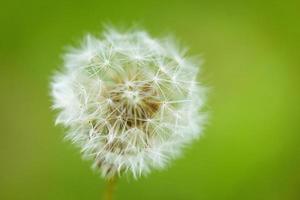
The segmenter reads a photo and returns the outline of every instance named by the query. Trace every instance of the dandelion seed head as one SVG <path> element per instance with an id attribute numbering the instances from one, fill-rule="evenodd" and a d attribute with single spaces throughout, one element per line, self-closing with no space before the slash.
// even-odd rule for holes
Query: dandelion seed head
<path id="1" fill-rule="evenodd" d="M 145 31 L 136 31 L 120 32 L 114 29 L 107 29 L 101 38 L 97 38 L 88 35 L 80 47 L 71 50 L 64 55 L 64 65 L 62 70 L 53 77 L 52 86 L 53 107 L 59 110 L 56 123 L 62 124 L 68 128 L 66 137 L 79 147 L 84 157 L 93 160 L 93 167 L 100 170 L 103 176 L 107 178 L 124 173 L 131 173 L 135 178 L 148 173 L 151 169 L 162 168 L 172 159 L 178 156 L 184 147 L 201 134 L 205 116 L 199 112 L 205 99 L 204 89 L 196 80 L 197 73 L 199 66 L 193 63 L 172 41 L 164 39 L 157 39 L 150 37 Z"/>

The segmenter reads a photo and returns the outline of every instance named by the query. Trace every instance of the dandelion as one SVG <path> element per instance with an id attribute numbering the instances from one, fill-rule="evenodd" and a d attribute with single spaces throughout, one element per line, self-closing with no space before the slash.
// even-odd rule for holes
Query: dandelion
<path id="1" fill-rule="evenodd" d="M 162 39 L 156 39 L 149 36 L 146 32 L 136 30 L 124 32 L 120 32 L 114 29 L 107 29 L 100 39 L 89 35 L 85 39 L 80 48 L 70 50 L 64 55 L 64 68 L 53 77 L 52 85 L 53 108 L 59 110 L 56 123 L 61 124 L 68 128 L 66 137 L 79 147 L 84 157 L 93 160 L 93 167 L 101 172 L 103 177 L 110 179 L 125 173 L 131 174 L 136 178 L 148 173 L 151 169 L 164 168 L 169 161 L 180 154 L 184 146 L 201 134 L 204 120 L 204 115 L 199 112 L 204 102 L 204 88 L 197 82 L 196 78 L 199 67 L 194 61 L 186 56 L 184 51 L 179 50 L 172 40 L 166 38 Z"/>

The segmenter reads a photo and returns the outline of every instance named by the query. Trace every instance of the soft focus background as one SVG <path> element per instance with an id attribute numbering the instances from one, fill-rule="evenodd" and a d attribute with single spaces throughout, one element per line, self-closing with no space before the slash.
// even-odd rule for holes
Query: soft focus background
<path id="1" fill-rule="evenodd" d="M 145 28 L 154 36 L 159 36 L 169 33 L 176 35 L 184 45 L 189 45 L 191 54 L 204 56 L 206 62 L 199 80 L 210 86 L 209 102 L 207 109 L 210 113 L 210 120 L 203 137 L 188 148 L 183 157 L 173 162 L 167 170 L 157 171 L 139 181 L 123 178 L 118 184 L 116 199 L 136 199 L 151 200 L 155 199 L 244 200 L 295 200 L 300 199 L 300 83 L 300 15 L 297 1 L 279 1 L 275 0 L 255 1 L 155 1 L 63 1 L 59 0 L 37 1 L 32 0 L 24 1 L 1 1 L 0 14 L 0 135 L 0 200 L 66 200 L 101 199 L 105 182 L 96 173 L 90 170 L 90 162 L 81 160 L 79 152 L 70 143 L 63 141 L 64 128 L 54 126 L 55 113 L 50 110 L 49 81 L 52 74 L 62 63 L 61 56 L 65 46 L 75 44 L 88 32 L 99 34 L 103 28 L 102 23 L 109 23 L 124 27 L 138 24 Z"/>

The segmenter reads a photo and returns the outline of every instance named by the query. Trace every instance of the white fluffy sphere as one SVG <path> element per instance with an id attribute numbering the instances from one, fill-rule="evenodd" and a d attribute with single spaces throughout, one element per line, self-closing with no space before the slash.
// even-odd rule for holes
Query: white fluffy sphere
<path id="1" fill-rule="evenodd" d="M 173 158 L 179 155 L 184 145 L 188 144 L 195 138 L 201 134 L 204 120 L 204 115 L 199 112 L 204 100 L 203 88 L 196 80 L 197 73 L 199 66 L 185 56 L 183 52 L 178 49 L 172 40 L 151 38 L 145 31 L 137 31 L 119 32 L 109 28 L 100 39 L 90 36 L 86 37 L 81 47 L 66 53 L 63 69 L 53 77 L 52 86 L 53 107 L 59 110 L 57 123 L 62 124 L 68 128 L 67 138 L 80 147 L 84 157 L 94 160 L 94 167 L 101 170 L 103 176 L 107 178 L 126 172 L 130 172 L 136 177 L 148 172 L 153 168 L 162 168 Z"/>

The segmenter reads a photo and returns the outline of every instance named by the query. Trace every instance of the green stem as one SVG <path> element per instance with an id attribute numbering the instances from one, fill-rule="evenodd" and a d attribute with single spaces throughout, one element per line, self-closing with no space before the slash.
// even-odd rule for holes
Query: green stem
<path id="1" fill-rule="evenodd" d="M 110 178 L 107 182 L 106 189 L 104 195 L 104 200 L 113 200 L 113 196 L 115 195 L 113 195 L 115 190 L 117 179 L 116 177 L 114 177 Z"/>

